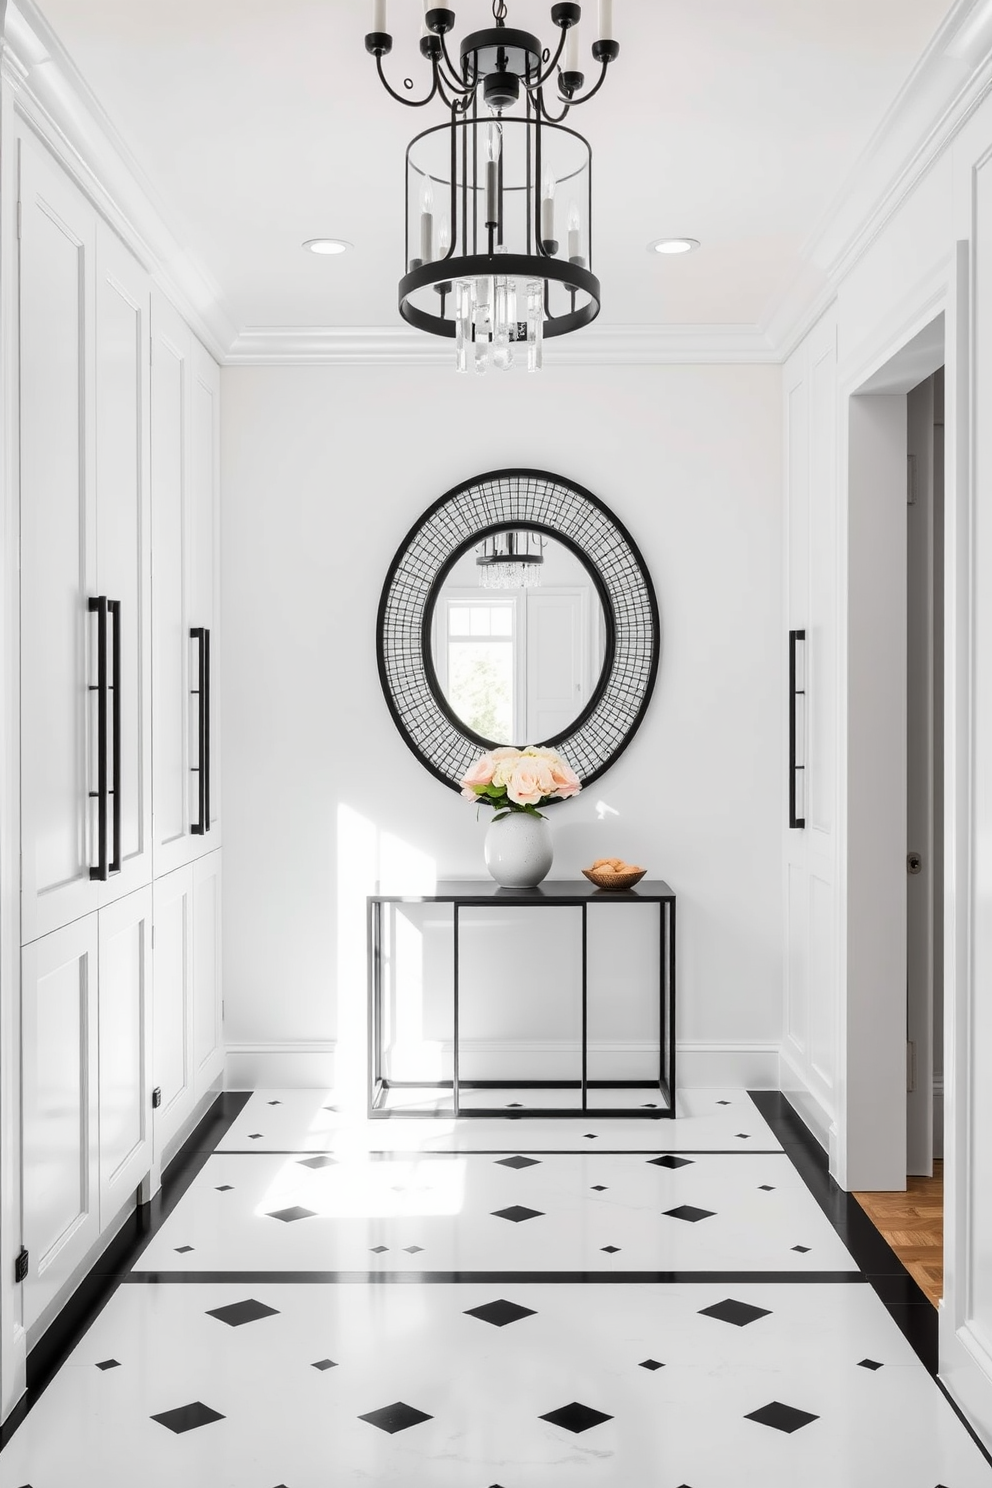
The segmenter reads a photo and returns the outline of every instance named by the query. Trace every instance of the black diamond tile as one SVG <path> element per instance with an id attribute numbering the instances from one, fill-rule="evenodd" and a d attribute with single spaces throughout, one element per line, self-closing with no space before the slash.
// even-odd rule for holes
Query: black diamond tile
<path id="1" fill-rule="evenodd" d="M 667 1216 L 691 1223 L 698 1222 L 714 1215 L 714 1211 L 709 1211 L 690 1205 L 682 1205 L 663 1213 Z"/>
<path id="2" fill-rule="evenodd" d="M 741 1139 L 750 1139 L 750 1134 L 744 1133 L 737 1133 L 736 1136 Z"/>
<path id="3" fill-rule="evenodd" d="M 619 1252 L 620 1248 L 612 1245 L 608 1245 L 601 1248 L 604 1252 L 612 1254 Z"/>
<path id="4" fill-rule="evenodd" d="M 298 1165 L 302 1165 L 314 1170 L 321 1169 L 330 1165 L 336 1165 L 337 1160 L 325 1154 L 321 1154 L 310 1158 L 298 1160 Z"/>
<path id="5" fill-rule="evenodd" d="M 732 1299 L 727 1300 L 700 1310 L 699 1315 L 706 1316 L 737 1326 L 742 1327 L 770 1314 L 770 1310 L 761 1308 Z"/>
<path id="6" fill-rule="evenodd" d="M 116 1367 L 120 1367 L 120 1362 L 115 1359 L 107 1359 L 96 1364 L 96 1367 L 102 1371 L 105 1371 Z"/>
<path id="7" fill-rule="evenodd" d="M 652 1359 L 648 1359 L 641 1362 L 639 1366 L 650 1371 L 655 1371 L 664 1367 L 664 1364 L 658 1361 Z"/>
<path id="8" fill-rule="evenodd" d="M 391 1405 L 360 1416 L 359 1418 L 390 1434 L 394 1434 L 431 1419 L 432 1416 L 402 1402 L 397 1402 Z"/>
<path id="9" fill-rule="evenodd" d="M 380 1254 L 384 1253 L 388 1251 L 388 1247 L 382 1245 L 371 1248 L 371 1252 L 376 1254 Z"/>
<path id="10" fill-rule="evenodd" d="M 540 1418 L 574 1433 L 578 1434 L 613 1418 L 609 1415 L 576 1402 L 572 1403 L 541 1416 Z"/>
<path id="11" fill-rule="evenodd" d="M 206 1315 L 214 1317 L 232 1327 L 237 1327 L 269 1316 L 278 1315 L 278 1310 L 273 1308 L 254 1299 L 247 1299 L 241 1302 L 227 1305 L 207 1311 Z"/>
<path id="12" fill-rule="evenodd" d="M 499 1211 L 492 1211 L 492 1217 L 498 1217 L 516 1223 L 528 1220 L 537 1217 L 542 1217 L 542 1212 L 533 1210 L 524 1206 L 515 1205 Z"/>
<path id="13" fill-rule="evenodd" d="M 151 1419 L 161 1424 L 177 1435 L 226 1418 L 201 1402 L 198 1401 L 152 1416 Z"/>
<path id="14" fill-rule="evenodd" d="M 175 1252 L 180 1254 L 192 1252 L 195 1248 L 186 1244 L 175 1248 Z"/>
<path id="15" fill-rule="evenodd" d="M 644 1109 L 657 1109 L 657 1103 L 644 1103 L 641 1108 Z"/>
<path id="16" fill-rule="evenodd" d="M 583 1135 L 587 1139 L 593 1140 L 598 1139 L 598 1134 L 587 1133 Z"/>
<path id="17" fill-rule="evenodd" d="M 233 1187 L 232 1185 L 225 1184 L 216 1187 L 216 1191 L 223 1192 L 232 1191 Z"/>
<path id="18" fill-rule="evenodd" d="M 799 1245 L 795 1245 L 797 1246 L 792 1247 L 792 1250 L 799 1253 L 809 1253 L 810 1247 Z"/>
<path id="19" fill-rule="evenodd" d="M 688 1165 L 692 1165 L 692 1160 L 675 1156 L 671 1154 L 666 1154 L 649 1160 L 650 1164 L 674 1170 Z"/>
<path id="20" fill-rule="evenodd" d="M 263 1138 L 264 1134 L 260 1133 L 256 1133 L 248 1135 L 250 1140 L 255 1140 Z"/>
<path id="21" fill-rule="evenodd" d="M 603 1191 L 607 1191 L 607 1186 L 603 1185 L 592 1185 L 592 1191 L 602 1192 Z"/>
<path id="22" fill-rule="evenodd" d="M 336 1361 L 327 1358 L 314 1362 L 311 1367 L 312 1367 L 322 1372 L 337 1366 Z"/>
<path id="23" fill-rule="evenodd" d="M 818 1419 L 818 1416 L 778 1402 L 771 1402 L 766 1406 L 746 1415 L 745 1418 L 777 1430 L 790 1434 Z"/>
<path id="24" fill-rule="evenodd" d="M 716 1104 L 724 1106 L 729 1106 L 732 1102 L 725 1100 L 717 1100 Z"/>
<path id="25" fill-rule="evenodd" d="M 279 1100 L 275 1099 L 267 1103 L 268 1105 L 273 1106 L 281 1105 L 283 1103 Z"/>
<path id="26" fill-rule="evenodd" d="M 268 1216 L 282 1221 L 288 1223 L 314 1216 L 315 1212 L 299 1206 L 293 1206 L 288 1208 L 270 1213 Z"/>
<path id="27" fill-rule="evenodd" d="M 466 1314 L 500 1328 L 529 1316 L 535 1315 L 534 1310 L 506 1300 L 502 1299 L 467 1310 Z"/>
<path id="28" fill-rule="evenodd" d="M 858 1367 L 862 1367 L 874 1372 L 875 1371 L 883 1367 L 882 1363 L 866 1358 L 859 1362 Z"/>
<path id="29" fill-rule="evenodd" d="M 768 1185 L 760 1185 L 758 1190 L 769 1192 L 774 1191 L 774 1186 Z"/>
<path id="30" fill-rule="evenodd" d="M 506 1109 L 521 1109 L 523 1108 L 521 1103 L 515 1103 L 508 1103 Z"/>
<path id="31" fill-rule="evenodd" d="M 519 1155 L 508 1158 L 497 1160 L 497 1165 L 501 1165 L 516 1169 L 520 1169 L 535 1165 L 539 1165 L 539 1160 L 534 1159 Z"/>
<path id="32" fill-rule="evenodd" d="M 417 1245 L 412 1245 L 404 1248 L 405 1252 L 411 1254 L 421 1253 L 424 1248 Z"/>

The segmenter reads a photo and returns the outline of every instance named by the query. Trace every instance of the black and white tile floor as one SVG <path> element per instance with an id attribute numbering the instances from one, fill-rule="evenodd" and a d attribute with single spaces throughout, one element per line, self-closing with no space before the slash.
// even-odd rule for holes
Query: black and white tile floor
<path id="1" fill-rule="evenodd" d="M 463 1122 L 440 1143 L 435 1121 L 392 1139 L 401 1122 L 351 1123 L 320 1092 L 255 1093 L 210 1155 L 199 1152 L 131 1268 L 108 1280 L 109 1299 L 0 1451 L 0 1488 L 333 1488 L 354 1483 L 429 1488 L 887 1488 L 992 1488 L 992 1469 L 912 1347 L 932 1309 L 911 1293 L 899 1268 L 783 1126 L 784 1148 L 744 1092 L 693 1092 L 678 1123 L 581 1122 Z"/>

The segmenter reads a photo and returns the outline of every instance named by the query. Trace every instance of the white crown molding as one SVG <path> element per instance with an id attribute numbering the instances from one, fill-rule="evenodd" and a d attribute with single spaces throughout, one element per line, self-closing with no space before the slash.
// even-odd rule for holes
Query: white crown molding
<path id="1" fill-rule="evenodd" d="M 176 236 L 154 189 L 33 0 L 17 0 L 6 7 L 3 40 L 3 74 L 18 113 L 53 151 L 99 210 L 135 251 L 152 277 L 218 361 L 223 359 L 236 334 L 236 325 L 223 306 L 221 292 Z"/>
<path id="2" fill-rule="evenodd" d="M 545 344 L 545 361 L 553 365 L 602 365 L 777 362 L 780 356 L 759 327 L 744 325 L 714 326 L 611 326 L 595 323 L 576 335 Z M 225 359 L 227 365 L 267 365 L 338 364 L 451 365 L 454 345 L 404 326 L 355 327 L 249 327 L 238 334 Z"/>
<path id="3" fill-rule="evenodd" d="M 760 327 L 784 361 L 836 297 L 837 288 L 992 90 L 992 0 L 956 0 L 874 133 L 840 191 L 824 213 L 804 247 L 795 277 L 767 308 Z"/>

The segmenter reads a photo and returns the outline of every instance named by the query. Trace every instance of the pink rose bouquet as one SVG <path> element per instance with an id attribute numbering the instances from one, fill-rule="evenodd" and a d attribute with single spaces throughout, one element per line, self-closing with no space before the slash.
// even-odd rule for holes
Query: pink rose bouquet
<path id="1" fill-rule="evenodd" d="M 553 750 L 535 746 L 520 750 L 509 747 L 499 748 L 482 755 L 462 778 L 462 797 L 495 808 L 497 820 L 512 810 L 541 815 L 539 808 L 554 800 L 565 799 L 577 794 L 581 788 L 578 778 L 564 760 Z"/>

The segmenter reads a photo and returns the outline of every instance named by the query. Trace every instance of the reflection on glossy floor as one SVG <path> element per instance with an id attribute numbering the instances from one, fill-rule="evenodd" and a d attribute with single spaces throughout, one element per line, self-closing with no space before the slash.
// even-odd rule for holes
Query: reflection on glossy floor
<path id="1" fill-rule="evenodd" d="M 693 1091 L 677 1123 L 481 1120 L 366 1123 L 348 1118 L 325 1091 L 255 1093 L 210 1156 L 174 1179 L 176 1200 L 90 1327 L 0 1454 L 0 1488 L 355 1488 L 363 1484 L 394 1488 L 670 1488 L 992 1488 L 992 1468 L 916 1355 L 917 1306 L 898 1263 L 776 1116 L 777 1136 L 744 1091 Z M 867 1233 L 886 1285 L 856 1267 Z M 384 1128 L 400 1137 L 395 1150 L 383 1148 Z"/>
<path id="2" fill-rule="evenodd" d="M 862 1192 L 855 1195 L 869 1217 L 936 1308 L 943 1294 L 943 1162 L 934 1162 L 934 1177 L 909 1177 L 906 1192 Z"/>

